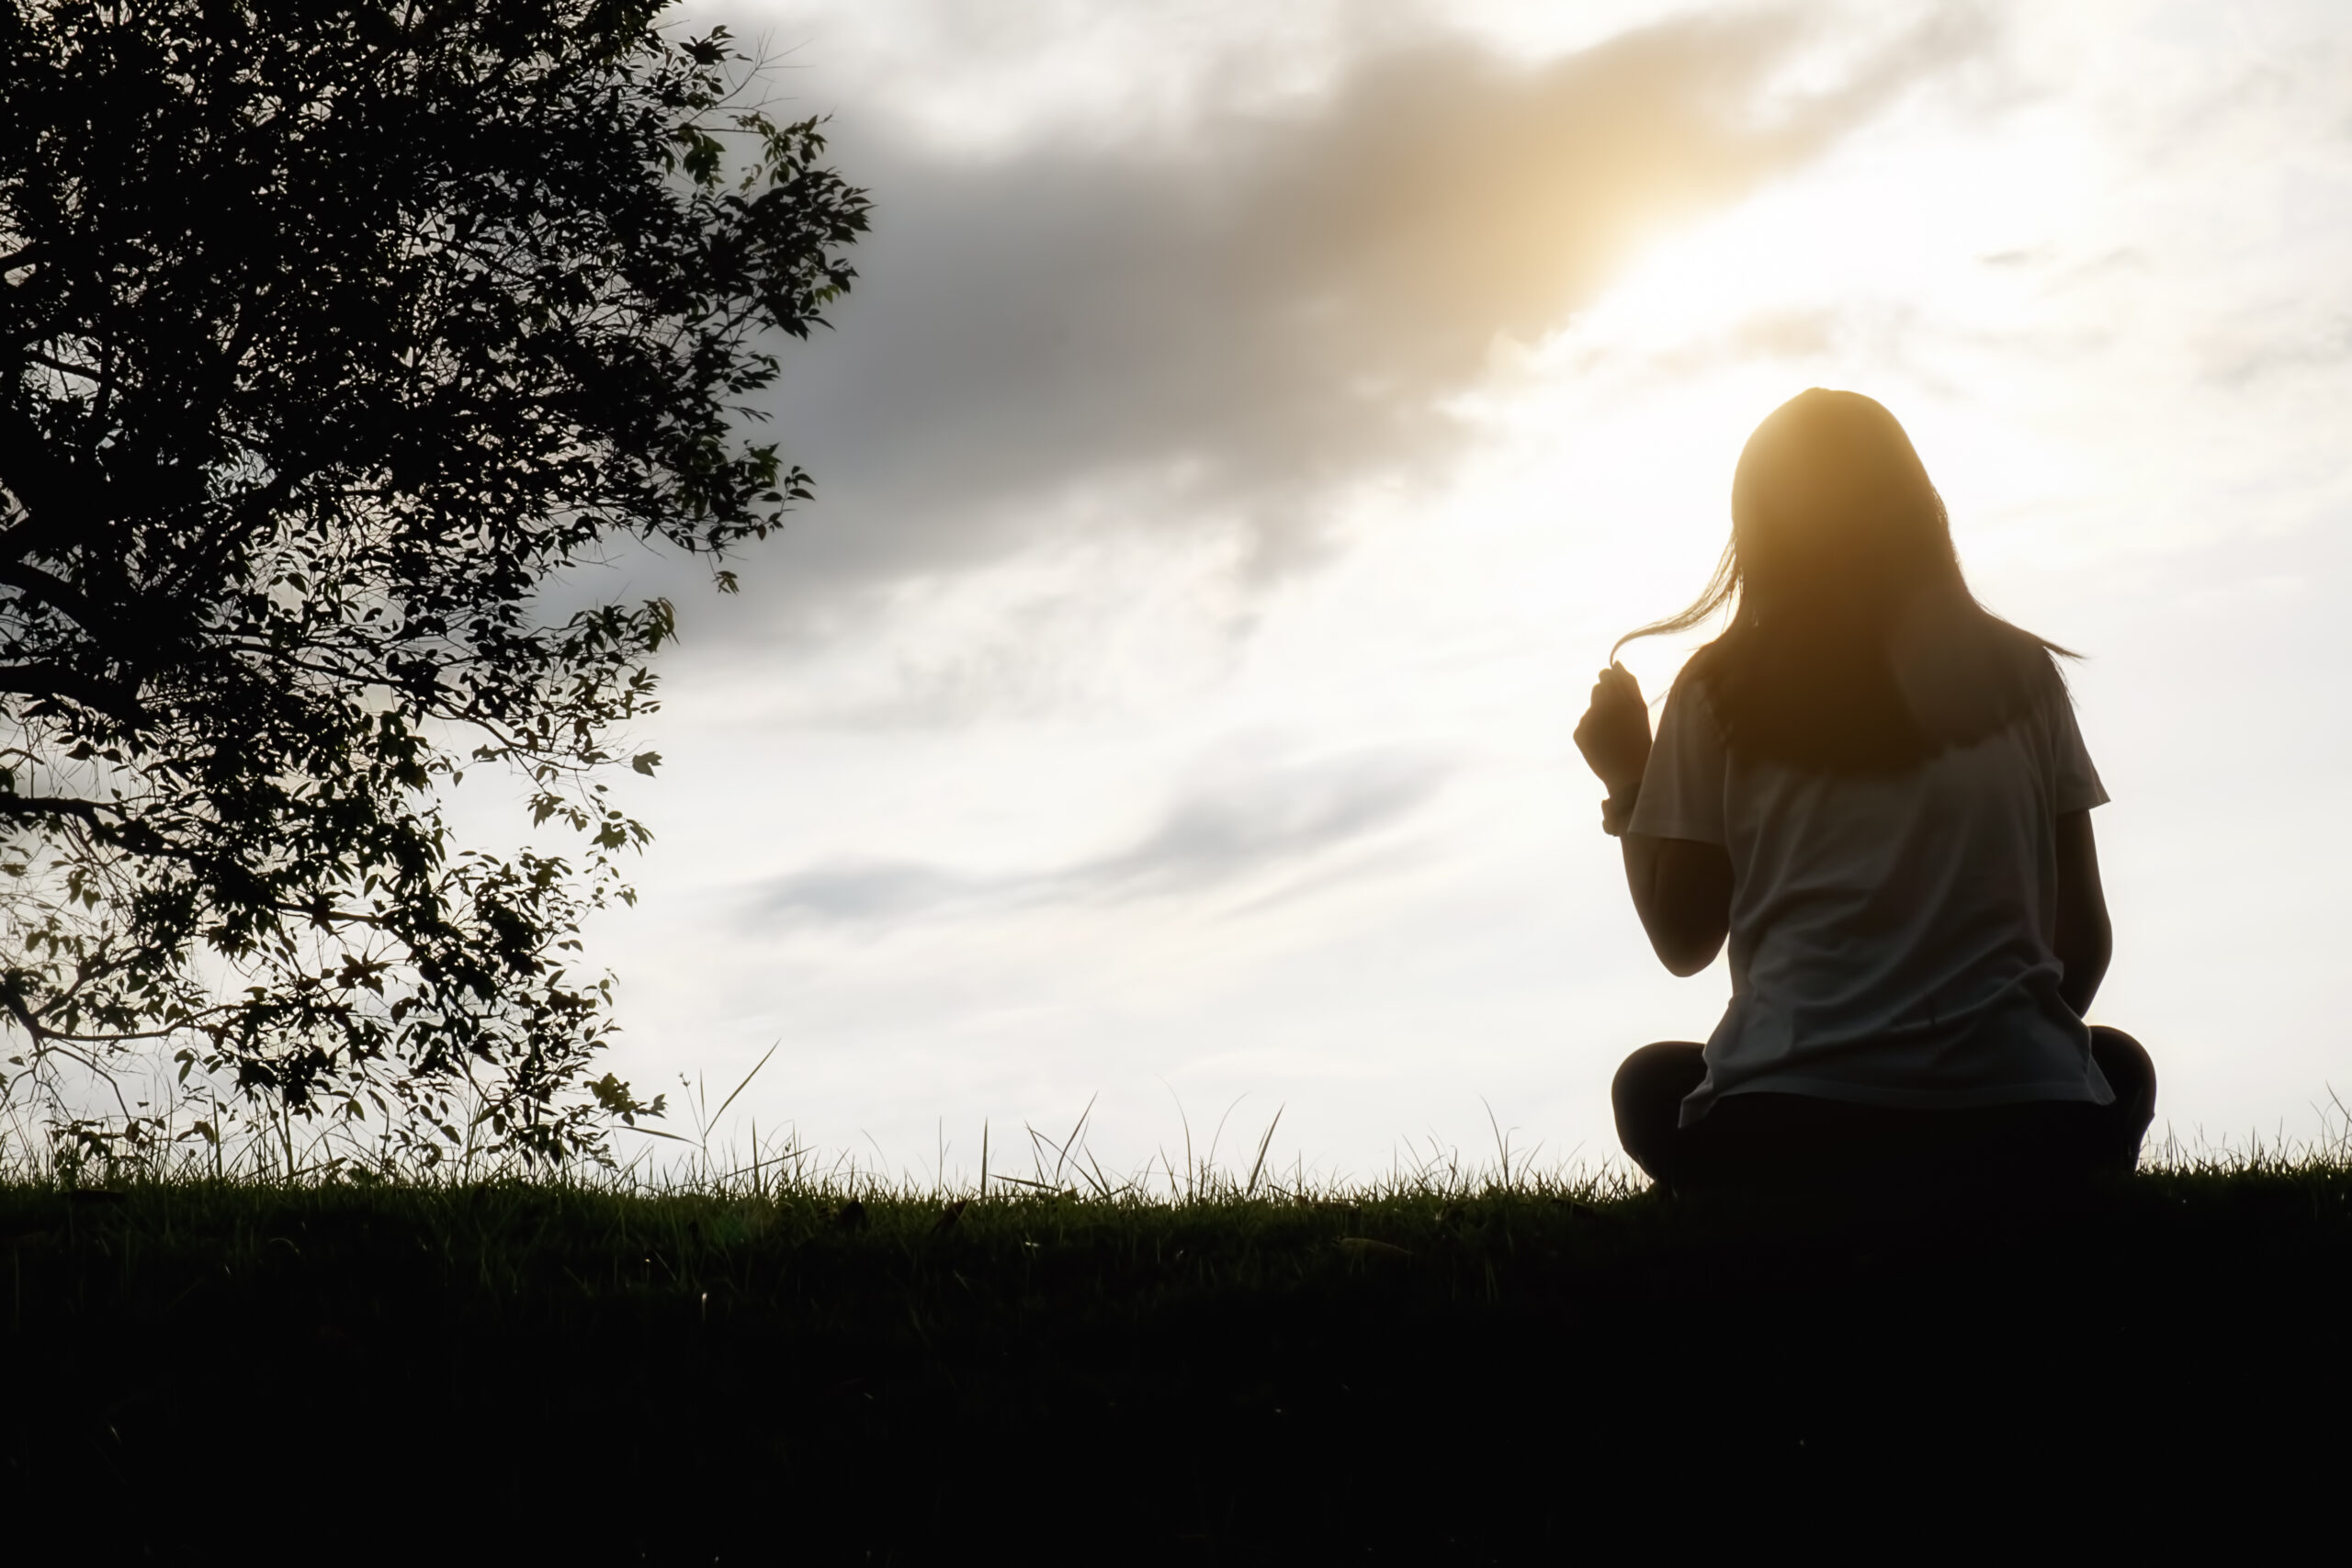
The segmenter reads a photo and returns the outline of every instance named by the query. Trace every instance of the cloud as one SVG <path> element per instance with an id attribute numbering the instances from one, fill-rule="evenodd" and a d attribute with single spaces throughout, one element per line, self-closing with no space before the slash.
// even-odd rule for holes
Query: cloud
<path id="1" fill-rule="evenodd" d="M 1857 325 L 1849 310 L 1787 309 L 1749 314 L 1725 328 L 1643 355 L 1639 368 L 1647 377 L 1661 380 L 1684 380 L 1724 367 L 1770 359 L 1804 359 L 1831 352 Z M 1594 350 L 1584 360 L 1589 368 L 1611 356 L 1606 351 Z"/>
<path id="2" fill-rule="evenodd" d="M 2209 336 L 2202 347 L 2202 380 L 2233 389 L 2274 374 L 2335 370 L 2352 358 L 2352 317 L 2340 313 L 2323 315 L 2298 300 L 2290 307 L 2245 312 Z"/>
<path id="3" fill-rule="evenodd" d="M 1434 757 L 1389 750 L 1332 761 L 1276 768 L 1211 781 L 1179 797 L 1159 822 L 1125 849 L 1042 872 L 980 874 L 887 859 L 834 860 L 787 874 L 755 890 L 747 901 L 755 916 L 819 924 L 868 926 L 1047 904 L 1118 902 L 1209 894 L 1266 882 L 1288 872 L 1327 868 L 1336 852 L 1386 832 L 1419 810 L 1442 787 L 1447 769 Z"/>
<path id="4" fill-rule="evenodd" d="M 836 861 L 778 880 L 752 901 L 760 914 L 798 916 L 831 922 L 891 921 L 966 900 L 985 890 L 986 883 L 915 864 L 894 861 Z"/>
<path id="5" fill-rule="evenodd" d="M 845 104 L 838 122 L 842 165 L 876 192 L 877 220 L 835 333 L 787 352 L 775 428 L 818 478 L 819 494 L 761 577 L 801 609 L 844 603 L 843 589 L 961 571 L 1075 529 L 1223 530 L 1257 576 L 1278 576 L 1326 550 L 1335 505 L 1355 487 L 1437 476 L 1468 437 L 1442 405 L 1482 377 L 1498 336 L 1531 340 L 1564 324 L 1645 235 L 1679 216 L 1723 205 L 1815 158 L 1915 85 L 1972 56 L 1985 41 L 1973 11 L 1945 9 L 1824 63 L 1820 38 L 1792 12 L 1668 21 L 1541 63 L 1512 61 L 1455 38 L 1385 43 L 1345 64 L 1327 91 L 1283 109 L 1206 107 L 1184 138 L 1033 145 L 960 161 L 933 141 L 888 136 Z"/>

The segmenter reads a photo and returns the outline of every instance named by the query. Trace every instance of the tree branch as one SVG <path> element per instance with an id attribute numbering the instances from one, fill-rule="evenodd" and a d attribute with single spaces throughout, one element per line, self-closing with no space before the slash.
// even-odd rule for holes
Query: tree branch
<path id="1" fill-rule="evenodd" d="M 76 489 L 71 464 L 60 464 L 47 450 L 49 444 L 35 420 L 12 400 L 0 400 L 0 470 L 6 486 L 28 514 L 25 521 L 0 532 L 0 559 L 18 560 L 40 550 L 69 531 L 68 513 L 78 510 L 68 498 Z"/>
<path id="2" fill-rule="evenodd" d="M 109 803 L 87 801 L 71 797 L 20 795 L 0 793 L 0 817 L 27 817 L 47 815 L 71 816 L 85 821 L 95 822 L 100 810 L 119 812 L 119 808 Z"/>
<path id="3" fill-rule="evenodd" d="M 115 682 L 97 680 L 60 665 L 39 663 L 0 667 L 0 693 L 67 699 L 133 728 L 142 726 L 148 718 L 132 692 Z"/>
<path id="4" fill-rule="evenodd" d="M 101 369 L 58 359 L 31 348 L 20 351 L 25 359 L 62 375 L 88 381 L 96 385 L 104 385 L 107 380 Z"/>
<path id="5" fill-rule="evenodd" d="M 0 585 L 12 587 L 65 615 L 95 637 L 105 634 L 108 618 L 84 594 L 59 576 L 19 560 L 0 559 Z"/>

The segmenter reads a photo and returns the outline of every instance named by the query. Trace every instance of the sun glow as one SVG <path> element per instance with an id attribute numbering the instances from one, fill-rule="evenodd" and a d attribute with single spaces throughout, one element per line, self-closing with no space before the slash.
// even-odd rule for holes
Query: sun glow
<path id="1" fill-rule="evenodd" d="M 2038 389 L 2016 385 L 2014 354 L 2051 316 L 2046 260 L 2063 250 L 2092 172 L 2086 150 L 2057 128 L 2019 127 L 1963 143 L 1929 136 L 1914 145 L 1899 126 L 1735 205 L 1661 234 L 1631 259 L 1614 284 L 1555 333 L 1534 344 L 1498 344 L 1496 376 L 1455 408 L 1501 438 L 1464 509 L 1508 519 L 1520 560 L 1504 591 L 1527 617 L 1563 618 L 1583 629 L 1595 663 L 1623 629 L 1686 603 L 1711 572 L 1727 531 L 1729 478 L 1741 444 L 1764 413 L 1809 384 L 1845 386 L 1877 395 L 1905 420 L 1952 506 L 1963 554 L 1998 577 L 2009 558 L 2002 527 L 2080 488 L 2085 462 L 2014 414 L 2036 407 Z M 1678 663 L 1688 639 L 1669 646 L 1638 645 L 1627 656 L 1654 688 Z"/>

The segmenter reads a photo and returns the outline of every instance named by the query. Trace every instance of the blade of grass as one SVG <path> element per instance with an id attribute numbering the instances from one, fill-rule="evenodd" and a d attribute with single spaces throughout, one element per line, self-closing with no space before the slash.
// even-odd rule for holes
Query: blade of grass
<path id="1" fill-rule="evenodd" d="M 1190 1130 L 1189 1120 L 1180 1098 L 1163 1077 L 1160 1081 L 1177 1105 L 1183 1133 L 1187 1159 L 1187 1173 L 1182 1196 L 1189 1201 L 1193 1194 L 1195 1172 L 1193 1138 Z M 1175 1185 L 1171 1177 L 1171 1191 Z"/>
<path id="2" fill-rule="evenodd" d="M 1213 1167 L 1216 1151 L 1221 1139 L 1222 1131 L 1231 1114 L 1249 1095 L 1245 1090 L 1228 1107 L 1227 1111 L 1220 1119 L 1216 1131 L 1213 1134 L 1211 1145 L 1204 1160 L 1204 1167 Z"/>
<path id="3" fill-rule="evenodd" d="M 1498 1145 L 1502 1183 L 1507 1187 L 1510 1183 L 1510 1153 L 1507 1135 L 1501 1129 L 1489 1101 L 1482 1094 L 1481 1102 L 1487 1111 Z"/>
<path id="4" fill-rule="evenodd" d="M 1261 1141 L 1244 1193 L 1245 1198 L 1254 1193 L 1272 1136 L 1279 1123 L 1284 1106 L 1278 1106 L 1277 1111 Z"/>
<path id="5" fill-rule="evenodd" d="M 1107 1201 L 1114 1195 L 1111 1180 L 1102 1172 L 1099 1163 L 1089 1150 L 1082 1149 L 1080 1156 L 1092 1170 L 1091 1176 L 1088 1175 L 1085 1168 L 1073 1166 L 1084 1179 L 1088 1179 L 1099 1194 Z"/>
<path id="6" fill-rule="evenodd" d="M 1091 1097 L 1068 1139 L 1059 1146 L 1055 1176 L 1057 1182 L 1060 1178 L 1063 1167 L 1067 1161 L 1070 1147 L 1076 1144 L 1083 1131 L 1094 1105 L 1099 1099 L 1099 1090 L 1096 1095 Z"/>
<path id="7" fill-rule="evenodd" d="M 780 1036 L 753 1067 L 727 1097 L 711 1119 L 713 1122 L 723 1115 L 743 1090 L 763 1067 L 780 1047 Z"/>
<path id="8" fill-rule="evenodd" d="M 633 1132 L 646 1136 L 677 1142 L 691 1147 L 698 1147 L 696 1141 L 650 1127 L 625 1124 L 615 1131 Z"/>

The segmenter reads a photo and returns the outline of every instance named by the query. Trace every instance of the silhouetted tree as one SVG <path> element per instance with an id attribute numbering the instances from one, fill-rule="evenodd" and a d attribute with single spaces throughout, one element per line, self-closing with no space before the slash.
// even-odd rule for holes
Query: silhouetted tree
<path id="1" fill-rule="evenodd" d="M 582 916 L 626 890 L 615 860 L 648 836 L 605 797 L 605 773 L 658 760 L 619 755 L 616 726 L 651 708 L 649 658 L 673 632 L 662 601 L 542 616 L 535 608 L 550 572 L 626 541 L 662 542 L 713 558 L 774 527 L 806 478 L 745 431 L 740 400 L 775 375 L 768 332 L 804 336 L 853 276 L 841 254 L 866 224 L 865 197 L 823 167 L 817 122 L 781 125 L 740 105 L 727 36 L 673 38 L 646 0 L 0 0 L 0 1010 L 21 1042 L 13 1071 L 115 1062 L 130 1042 L 179 1043 L 181 1065 L 228 1075 L 276 1112 L 379 1118 L 411 1140 L 467 1137 L 551 1155 L 594 1142 L 603 1111 L 639 1109 L 611 1075 L 580 1091 L 606 1031 L 608 979 L 574 974 Z M 444 820 L 444 790 L 466 765 L 511 766 L 527 782 L 534 822 L 566 821 L 584 834 L 578 860 L 462 848 Z"/>

